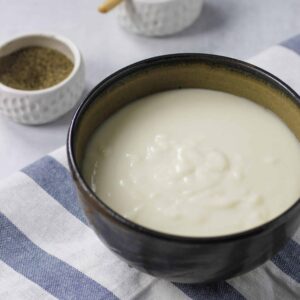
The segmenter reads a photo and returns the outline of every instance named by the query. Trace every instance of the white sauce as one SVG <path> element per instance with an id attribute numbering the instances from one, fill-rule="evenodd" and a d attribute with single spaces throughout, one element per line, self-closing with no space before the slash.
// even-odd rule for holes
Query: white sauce
<path id="1" fill-rule="evenodd" d="M 185 89 L 155 94 L 133 103 L 118 112 L 96 131 L 88 146 L 83 166 L 84 176 L 97 195 L 114 210 L 125 217 L 143 226 L 167 233 L 188 236 L 215 236 L 239 232 L 254 227 L 274 218 L 290 207 L 300 196 L 300 151 L 299 142 L 285 124 L 273 113 L 246 99 L 221 92 L 198 89 Z"/>

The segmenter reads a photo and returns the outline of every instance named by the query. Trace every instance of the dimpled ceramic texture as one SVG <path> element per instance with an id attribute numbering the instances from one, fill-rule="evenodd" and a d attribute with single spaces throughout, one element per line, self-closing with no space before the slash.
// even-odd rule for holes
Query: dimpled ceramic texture
<path id="1" fill-rule="evenodd" d="M 54 86 L 42 90 L 26 91 L 14 89 L 6 86 L 0 83 L 0 113 L 17 122 L 25 124 L 41 124 L 53 121 L 73 108 L 81 97 L 84 89 L 84 68 L 81 56 L 77 48 L 68 40 L 64 38 L 51 35 L 30 35 L 18 38 L 7 43 L 0 48 L 0 56 L 3 51 L 5 55 L 18 49 L 32 45 L 50 47 L 62 52 L 71 59 L 74 64 L 74 68 L 70 74 L 66 79 Z"/>
<path id="2" fill-rule="evenodd" d="M 159 36 L 170 35 L 183 30 L 192 24 L 198 17 L 202 8 L 203 0 L 158 0 L 154 1 L 144 0 L 126 0 L 119 8 L 119 22 L 122 27 L 129 31 L 139 34 L 150 36 Z"/>
<path id="3" fill-rule="evenodd" d="M 146 228 L 122 217 L 105 204 L 89 187 L 83 178 L 81 172 L 82 161 L 89 138 L 102 123 L 120 109 L 131 102 L 151 94 L 164 91 L 185 88 L 201 88 L 221 91 L 244 97 L 269 109 L 280 117 L 300 141 L 300 98 L 294 91 L 274 76 L 252 65 L 238 60 L 214 55 L 200 54 L 173 54 L 149 59 L 129 66 L 113 74 L 95 87 L 79 107 L 72 121 L 69 131 L 67 145 L 68 160 L 71 172 L 79 193 L 79 198 L 87 218 L 99 237 L 113 252 L 132 266 L 146 273 L 172 281 L 186 283 L 204 283 L 227 279 L 249 271 L 263 263 L 277 253 L 294 233 L 300 224 L 300 199 L 294 205 L 275 219 L 255 228 L 239 233 L 215 237 L 192 237 L 167 234 Z"/>

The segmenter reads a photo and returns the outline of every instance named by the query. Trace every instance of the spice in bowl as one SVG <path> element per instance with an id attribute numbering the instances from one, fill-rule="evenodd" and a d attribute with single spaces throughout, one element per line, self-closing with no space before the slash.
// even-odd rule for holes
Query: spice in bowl
<path id="1" fill-rule="evenodd" d="M 16 89 L 25 90 L 38 90 L 48 88 L 57 84 L 65 79 L 72 72 L 74 65 L 72 61 L 67 56 L 56 50 L 44 47 L 34 46 L 23 48 L 0 58 L 0 82 L 5 85 Z"/>

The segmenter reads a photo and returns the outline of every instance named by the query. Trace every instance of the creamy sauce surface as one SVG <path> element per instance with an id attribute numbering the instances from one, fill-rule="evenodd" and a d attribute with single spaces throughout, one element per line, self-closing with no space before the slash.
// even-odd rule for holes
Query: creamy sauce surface
<path id="1" fill-rule="evenodd" d="M 273 219 L 294 204 L 300 195 L 300 149 L 299 142 L 289 129 L 275 114 L 248 100 L 222 92 L 200 89 L 183 89 L 169 91 L 148 96 L 125 107 L 108 120 L 95 132 L 87 148 L 83 165 L 83 174 L 95 193 L 111 208 L 126 218 L 146 227 L 162 232 L 187 236 L 216 236 L 240 232 L 254 227 Z"/>

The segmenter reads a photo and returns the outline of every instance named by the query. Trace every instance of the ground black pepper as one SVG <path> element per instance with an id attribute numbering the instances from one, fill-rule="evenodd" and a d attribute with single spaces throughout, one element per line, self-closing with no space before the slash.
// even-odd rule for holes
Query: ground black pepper
<path id="1" fill-rule="evenodd" d="M 6 56 L 0 57 L 0 82 L 3 84 L 16 89 L 27 90 L 36 90 L 48 88 L 58 83 L 66 78 L 71 72 L 74 66 L 70 59 L 63 54 L 50 48 L 33 46 L 35 47 L 29 47 L 23 48 Z"/>

